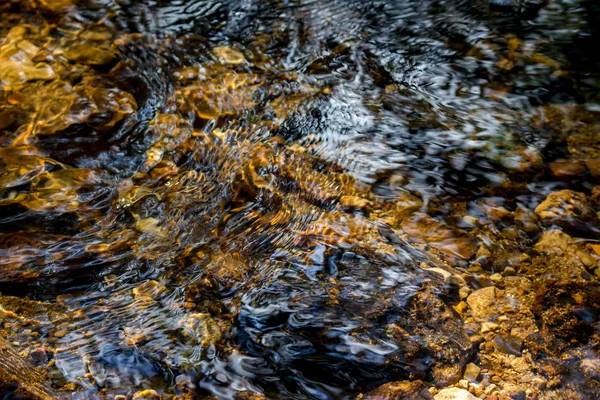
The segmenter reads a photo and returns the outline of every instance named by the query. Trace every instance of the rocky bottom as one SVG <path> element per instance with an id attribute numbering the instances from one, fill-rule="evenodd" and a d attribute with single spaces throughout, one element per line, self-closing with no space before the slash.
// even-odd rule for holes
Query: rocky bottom
<path id="1" fill-rule="evenodd" d="M 589 0 L 479 0 L 165 1 L 143 0 L 5 0 L 0 7 L 0 399 L 474 399 L 596 399 L 600 391 L 600 129 L 597 2 Z"/>

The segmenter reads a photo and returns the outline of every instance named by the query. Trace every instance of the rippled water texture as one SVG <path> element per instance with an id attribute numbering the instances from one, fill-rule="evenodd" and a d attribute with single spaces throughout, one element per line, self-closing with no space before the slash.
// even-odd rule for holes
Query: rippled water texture
<path id="1" fill-rule="evenodd" d="M 134 398 L 351 399 L 389 382 L 424 381 L 424 398 L 467 377 L 465 366 L 471 362 L 483 367 L 471 391 L 476 395 L 512 398 L 592 398 L 600 392 L 599 257 L 600 102 L 599 7 L 595 0 L 230 0 L 1 0 L 0 9 L 0 317 L 0 391 L 8 398 L 58 399 Z M 505 371 L 517 371 L 511 385 L 524 388 L 513 397 Z M 493 288 L 496 300 L 481 306 L 476 300 Z"/>

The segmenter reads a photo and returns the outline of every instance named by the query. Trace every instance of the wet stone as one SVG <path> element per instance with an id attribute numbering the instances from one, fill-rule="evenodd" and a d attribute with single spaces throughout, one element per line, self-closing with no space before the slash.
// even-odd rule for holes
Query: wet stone
<path id="1" fill-rule="evenodd" d="M 356 399 L 367 400 L 399 400 L 404 399 L 427 400 L 431 400 L 434 398 L 429 391 L 430 385 L 424 382 L 418 380 L 416 381 L 409 381 L 393 382 L 385 384 L 374 390 L 363 395 L 359 395 Z"/>
<path id="2" fill-rule="evenodd" d="M 133 396 L 133 400 L 141 400 L 145 399 L 150 400 L 159 400 L 162 398 L 161 397 L 156 391 L 152 390 L 143 390 L 145 391 L 140 391 L 135 393 Z"/>
<path id="3" fill-rule="evenodd" d="M 544 234 L 536 244 L 535 247 L 537 251 L 542 252 L 555 252 L 560 251 L 564 252 L 571 251 L 576 247 L 576 243 L 572 237 L 560 230 L 550 230 Z"/>
<path id="4" fill-rule="evenodd" d="M 523 341 L 517 337 L 501 335 L 496 335 L 493 340 L 494 348 L 498 351 L 502 353 L 518 356 L 521 356 L 521 350 L 523 343 Z"/>
<path id="5" fill-rule="evenodd" d="M 115 59 L 115 55 L 112 49 L 100 47 L 93 43 L 88 43 L 84 44 L 76 44 L 68 48 L 63 54 L 68 60 L 80 63 L 98 66 L 102 66 L 110 63 Z"/>
<path id="6" fill-rule="evenodd" d="M 409 235 L 419 240 L 423 240 L 433 247 L 448 255 L 464 259 L 469 259 L 473 257 L 477 250 L 477 242 L 465 232 L 454 230 L 426 215 L 417 213 L 402 222 L 401 226 Z"/>
<path id="7" fill-rule="evenodd" d="M 587 158 L 585 161 L 587 167 L 591 174 L 596 178 L 600 178 L 600 157 L 596 158 Z"/>
<path id="8" fill-rule="evenodd" d="M 550 164 L 550 169 L 552 173 L 556 178 L 561 179 L 570 179 L 584 175 L 586 172 L 586 165 L 583 161 L 575 159 L 561 159 L 563 160 L 558 160 Z"/>
<path id="9" fill-rule="evenodd" d="M 215 48 L 211 51 L 223 62 L 229 64 L 239 64 L 245 61 L 244 55 L 239 51 L 227 46 L 220 46 Z"/>
<path id="10" fill-rule="evenodd" d="M 473 383 L 477 383 L 480 373 L 481 369 L 476 365 L 472 363 L 468 363 L 466 367 L 464 372 L 463 377 Z"/>
<path id="11" fill-rule="evenodd" d="M 563 191 L 554 192 L 550 194 L 536 207 L 535 212 L 538 216 L 547 226 L 556 225 L 566 228 L 579 229 L 584 229 L 588 223 L 595 223 L 597 217 L 595 212 L 590 205 L 584 193 L 567 190 L 561 190 Z"/>
<path id="12" fill-rule="evenodd" d="M 473 316 L 476 320 L 493 322 L 493 321 L 503 310 L 504 305 L 506 304 L 502 292 L 494 287 L 492 286 L 477 290 L 471 293 L 467 299 L 467 303 L 471 310 Z"/>
<path id="13" fill-rule="evenodd" d="M 439 393 L 434 396 L 434 400 L 474 400 L 478 398 L 465 389 L 455 388 L 447 388 L 439 391 Z"/>

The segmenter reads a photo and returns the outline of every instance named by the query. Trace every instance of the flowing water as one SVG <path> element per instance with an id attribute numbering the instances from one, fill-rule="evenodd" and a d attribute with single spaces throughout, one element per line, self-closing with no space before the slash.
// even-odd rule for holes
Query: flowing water
<path id="1" fill-rule="evenodd" d="M 479 348 L 460 309 L 458 285 L 438 272 L 461 275 L 473 289 L 490 286 L 489 276 L 510 267 L 525 275 L 520 264 L 544 230 L 554 225 L 575 237 L 579 245 L 597 245 L 600 162 L 599 48 L 600 7 L 594 0 L 37 0 L 2 0 L 0 7 L 0 306 L 3 336 L 27 362 L 45 373 L 45 384 L 57 398 L 115 398 L 150 389 L 164 396 L 306 399 L 352 398 L 391 381 L 422 380 L 441 388 L 456 382 Z M 534 209 L 548 194 L 564 189 L 581 193 L 589 208 L 549 220 Z M 585 303 L 577 312 L 593 339 L 598 337 L 598 305 Z M 586 399 L 595 375 L 571 372 L 575 393 Z M 598 342 L 589 339 L 569 345 L 597 361 Z M 596 294 L 594 267 L 583 278 Z M 544 335 L 545 313 L 533 311 Z M 592 265 L 598 263 L 595 247 L 589 247 Z M 8 398 L 18 391 L 4 386 Z M 561 359 L 549 350 L 544 357 Z"/>

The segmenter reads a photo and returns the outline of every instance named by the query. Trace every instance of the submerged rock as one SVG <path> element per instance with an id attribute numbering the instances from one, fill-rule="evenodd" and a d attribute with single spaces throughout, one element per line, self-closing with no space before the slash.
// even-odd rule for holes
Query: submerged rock
<path id="1" fill-rule="evenodd" d="M 499 335 L 494 338 L 493 343 L 496 350 L 502 353 L 509 354 L 516 356 L 521 356 L 521 349 L 523 344 L 522 340 L 516 337 L 510 336 Z"/>
<path id="2" fill-rule="evenodd" d="M 477 400 L 477 397 L 476 397 L 468 391 L 464 389 L 456 388 L 447 388 L 439 391 L 434 397 L 435 400 Z"/>
<path id="3" fill-rule="evenodd" d="M 572 134 L 568 138 L 568 144 L 569 152 L 579 158 L 584 160 L 593 177 L 600 177 L 600 124 L 592 122 L 589 117 L 585 116 L 580 127 Z"/>
<path id="4" fill-rule="evenodd" d="M 402 400 L 406 399 L 419 400 L 433 400 L 434 398 L 429 391 L 432 386 L 429 384 L 419 380 L 414 381 L 409 381 L 393 382 L 385 384 L 374 390 L 366 394 L 357 396 L 357 400 Z"/>
<path id="5" fill-rule="evenodd" d="M 79 63 L 97 66 L 102 66 L 111 63 L 115 58 L 115 53 L 109 48 L 104 48 L 92 42 L 88 43 L 76 44 L 68 48 L 63 54 L 69 60 Z"/>
<path id="6" fill-rule="evenodd" d="M 494 320 L 498 314 L 502 312 L 503 308 L 506 303 L 501 291 L 492 286 L 473 291 L 467 298 L 467 302 L 475 319 L 481 321 L 487 321 Z"/>
<path id="7" fill-rule="evenodd" d="M 213 54 L 219 58 L 223 63 L 230 64 L 239 64 L 245 61 L 244 55 L 239 51 L 227 46 L 221 46 L 213 48 Z"/>
<path id="8" fill-rule="evenodd" d="M 407 234 L 416 240 L 425 242 L 445 254 L 467 260 L 472 258 L 476 253 L 478 248 L 476 240 L 463 231 L 455 230 L 425 214 L 421 213 L 415 213 L 410 217 L 402 221 L 401 226 Z"/>
<path id="9" fill-rule="evenodd" d="M 476 365 L 472 363 L 468 363 L 466 367 L 464 372 L 463 377 L 473 383 L 477 382 L 479 378 L 481 369 Z"/>
<path id="10" fill-rule="evenodd" d="M 570 179 L 584 175 L 586 172 L 586 167 L 585 162 L 575 159 L 563 159 L 550 163 L 550 169 L 552 173 L 556 178 L 561 179 Z"/>
<path id="11" fill-rule="evenodd" d="M 597 216 L 584 194 L 570 190 L 562 190 L 548 195 L 545 200 L 536 207 L 535 212 L 542 221 L 548 226 L 557 225 L 565 228 L 576 229 L 584 229 L 597 221 Z"/>
<path id="12" fill-rule="evenodd" d="M 560 230 L 550 230 L 543 235 L 535 246 L 535 249 L 540 252 L 555 252 L 560 251 L 564 252 L 571 251 L 576 247 L 576 244 L 572 237 Z"/>
<path id="13" fill-rule="evenodd" d="M 19 399 L 56 400 L 61 399 L 51 388 L 46 385 L 46 377 L 39 371 L 28 364 L 13 348 L 6 340 L 0 337 L 0 392 L 6 397 Z"/>

